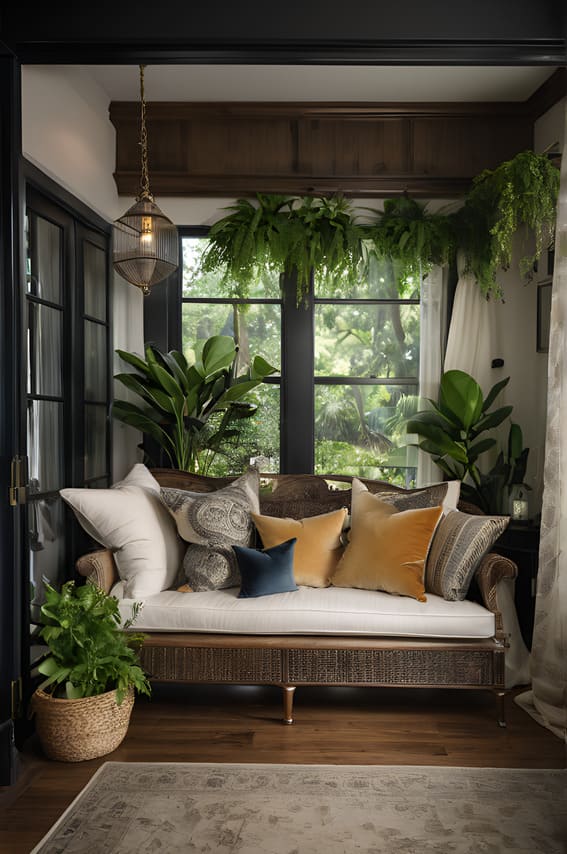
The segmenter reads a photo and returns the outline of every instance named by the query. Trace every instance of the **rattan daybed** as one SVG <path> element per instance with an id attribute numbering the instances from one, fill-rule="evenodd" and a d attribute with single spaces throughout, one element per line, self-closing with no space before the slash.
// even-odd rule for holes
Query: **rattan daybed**
<path id="1" fill-rule="evenodd" d="M 223 631 L 176 631 L 169 625 L 151 624 L 151 601 L 146 602 L 142 614 L 147 610 L 149 626 L 142 621 L 136 628 L 148 633 L 141 651 L 142 665 L 154 681 L 165 682 L 276 685 L 283 689 L 283 720 L 291 724 L 294 690 L 301 685 L 368 686 L 482 689 L 493 691 L 497 699 L 498 723 L 504 727 L 505 661 L 507 641 L 497 603 L 497 585 L 504 579 L 513 579 L 517 571 L 514 563 L 498 554 L 487 554 L 477 569 L 472 601 L 461 603 L 482 620 L 490 620 L 490 630 L 483 628 L 479 637 L 460 637 L 458 626 L 453 636 L 438 637 L 414 635 L 398 636 L 391 631 L 386 637 L 354 632 L 334 634 L 315 628 L 303 634 L 275 632 L 227 631 L 222 621 Z M 341 492 L 329 487 L 329 481 L 348 482 L 351 478 L 341 477 L 324 478 L 310 475 L 282 475 L 272 477 L 272 491 L 260 498 L 261 512 L 266 515 L 302 518 L 327 512 L 348 503 L 350 491 Z M 108 592 L 114 589 L 118 578 L 112 553 L 105 548 L 82 556 L 77 563 L 78 572 Z M 231 479 L 206 478 L 182 472 L 158 469 L 151 472 L 162 486 L 208 493 L 228 484 Z M 182 597 L 185 608 L 191 600 L 185 594 L 165 590 L 159 603 L 178 601 L 173 597 Z M 227 601 L 231 591 L 214 591 L 222 594 L 225 607 L 235 612 L 234 601 Z M 381 491 L 387 485 L 367 480 L 369 491 Z M 455 606 L 454 615 L 458 624 L 458 602 L 449 602 L 446 606 Z"/>

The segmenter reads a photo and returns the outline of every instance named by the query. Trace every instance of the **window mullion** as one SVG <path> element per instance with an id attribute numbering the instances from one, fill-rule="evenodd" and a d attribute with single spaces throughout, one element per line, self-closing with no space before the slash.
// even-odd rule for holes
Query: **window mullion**
<path id="1" fill-rule="evenodd" d="M 314 466 L 314 331 L 313 282 L 302 304 L 297 304 L 297 280 L 295 275 L 283 275 L 281 280 L 283 300 L 282 315 L 281 451 L 281 473 L 312 473 Z"/>

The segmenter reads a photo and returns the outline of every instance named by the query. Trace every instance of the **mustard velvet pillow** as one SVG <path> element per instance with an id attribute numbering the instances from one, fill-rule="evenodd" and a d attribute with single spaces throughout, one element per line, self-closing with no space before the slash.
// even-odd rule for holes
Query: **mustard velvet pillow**
<path id="1" fill-rule="evenodd" d="M 293 571 L 296 584 L 313 587 L 328 587 L 342 553 L 340 538 L 343 525 L 348 511 L 344 508 L 329 513 L 297 520 L 290 518 L 273 517 L 252 513 L 252 517 L 262 541 L 263 549 L 269 549 L 295 537 L 296 541 L 293 562 Z"/>
<path id="2" fill-rule="evenodd" d="M 358 498 L 356 523 L 351 530 L 350 541 L 331 581 L 334 586 L 384 591 L 393 594 L 408 596 L 426 602 L 424 582 L 425 561 L 433 535 L 442 513 L 442 507 L 418 509 L 397 512 L 395 507 L 376 500 L 376 496 L 362 493 Z"/>

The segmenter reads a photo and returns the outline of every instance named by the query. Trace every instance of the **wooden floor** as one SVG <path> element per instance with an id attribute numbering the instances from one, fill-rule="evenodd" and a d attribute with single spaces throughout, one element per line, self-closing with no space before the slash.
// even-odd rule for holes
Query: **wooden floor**
<path id="1" fill-rule="evenodd" d="M 295 722 L 291 727 L 281 723 L 281 700 L 278 688 L 178 686 L 156 686 L 152 700 L 137 698 L 126 740 L 112 755 L 96 760 L 74 764 L 44 760 L 35 738 L 28 741 L 22 754 L 22 773 L 17 785 L 0 791 L 0 854 L 28 854 L 104 761 L 132 761 L 257 763 L 485 766 L 567 768 L 565 744 L 535 722 L 508 697 L 506 730 L 497 727 L 494 697 L 488 692 L 446 690 L 315 688 L 298 688 L 294 706 Z"/>

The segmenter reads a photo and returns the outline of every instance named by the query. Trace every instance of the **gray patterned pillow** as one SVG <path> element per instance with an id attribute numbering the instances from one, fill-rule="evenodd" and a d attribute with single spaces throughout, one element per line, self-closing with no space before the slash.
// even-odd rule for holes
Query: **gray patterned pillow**
<path id="1" fill-rule="evenodd" d="M 465 598 L 475 572 L 482 559 L 508 525 L 509 517 L 471 515 L 458 511 L 453 511 L 442 517 L 433 538 L 426 563 L 425 574 L 425 585 L 426 591 L 439 595 L 448 600 L 461 600 Z"/>
<path id="2" fill-rule="evenodd" d="M 239 586 L 240 580 L 236 558 L 231 545 L 251 546 L 255 531 L 251 516 L 252 512 L 259 513 L 259 473 L 255 470 L 251 470 L 223 488 L 210 493 L 195 493 L 173 488 L 161 488 L 162 498 L 176 522 L 179 535 L 189 543 L 183 563 L 183 568 L 188 585 L 196 592 Z"/>

